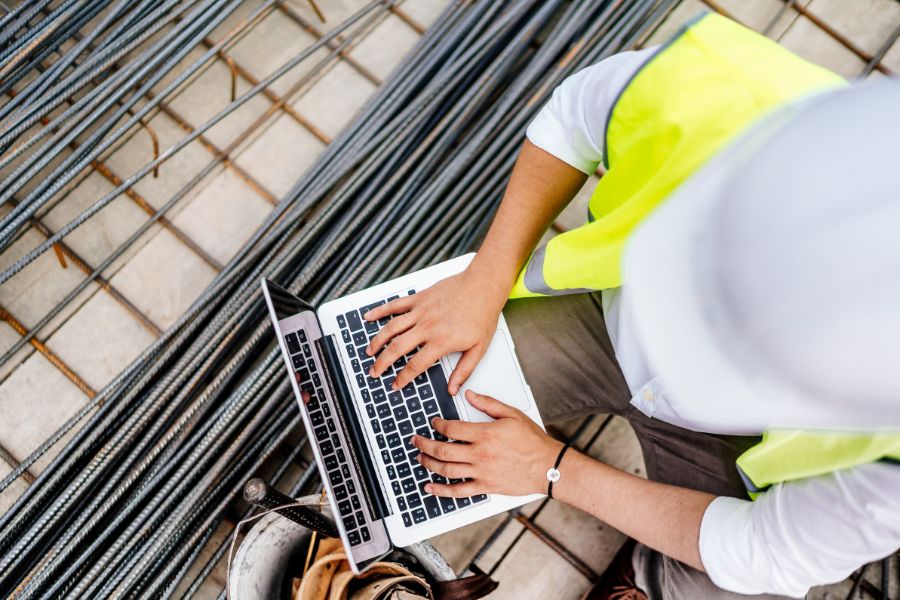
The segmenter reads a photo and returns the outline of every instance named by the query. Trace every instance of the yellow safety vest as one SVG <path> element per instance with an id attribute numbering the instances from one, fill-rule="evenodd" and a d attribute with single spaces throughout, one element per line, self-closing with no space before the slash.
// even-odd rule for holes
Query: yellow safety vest
<path id="1" fill-rule="evenodd" d="M 512 297 L 565 294 L 614 288 L 622 285 L 621 258 L 629 236 L 636 226 L 703 164 L 755 121 L 791 100 L 846 84 L 838 75 L 804 60 L 766 38 L 716 14 L 703 14 L 648 60 L 620 94 L 607 120 L 605 165 L 608 170 L 595 189 L 589 205 L 588 223 L 557 236 L 535 251 L 513 287 Z M 900 460 L 900 436 L 893 434 L 833 434 L 804 431 L 768 431 L 762 441 L 738 458 L 737 466 L 752 497 L 774 483 L 805 478 L 880 460 Z"/>
<path id="2" fill-rule="evenodd" d="M 511 297 L 563 294 L 614 288 L 622 285 L 621 260 L 629 235 L 642 220 L 715 153 L 762 116 L 794 99 L 846 83 L 838 75 L 804 60 L 770 40 L 718 14 L 704 14 L 658 51 L 633 77 L 615 103 L 607 121 L 605 163 L 608 170 L 595 189 L 589 205 L 588 223 L 559 235 L 537 249 L 515 283 Z"/>

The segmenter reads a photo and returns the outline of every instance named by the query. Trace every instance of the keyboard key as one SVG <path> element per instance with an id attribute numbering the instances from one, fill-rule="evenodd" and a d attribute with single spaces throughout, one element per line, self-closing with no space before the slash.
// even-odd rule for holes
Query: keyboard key
<path id="1" fill-rule="evenodd" d="M 341 514 L 345 514 L 351 511 L 351 504 L 349 500 L 344 500 L 339 503 L 339 511 Z"/>
<path id="2" fill-rule="evenodd" d="M 397 500 L 398 508 L 402 511 L 403 511 L 407 510 L 407 506 L 405 498 L 397 496 Z"/>
<path id="3" fill-rule="evenodd" d="M 428 421 L 424 413 L 420 411 L 412 415 L 412 425 L 415 427 L 422 427 L 426 425 Z"/>
<path id="4" fill-rule="evenodd" d="M 355 546 L 360 545 L 361 541 L 358 531 L 349 531 L 347 535 L 348 536 L 348 540 L 351 546 Z"/>
<path id="5" fill-rule="evenodd" d="M 434 394 L 429 386 L 423 386 L 418 388 L 418 396 L 424 400 L 431 398 L 433 398 Z M 426 402 L 426 406 L 429 404 Z M 428 410 L 426 407 L 426 411 Z"/>
<path id="6" fill-rule="evenodd" d="M 412 442 L 412 436 L 408 433 L 406 434 L 401 434 L 404 436 L 402 437 L 404 444 L 404 448 L 408 451 L 415 449 L 415 447 Z M 407 421 L 406 423 L 401 424 L 401 430 L 403 425 L 410 425 Z M 410 434 L 411 432 L 411 425 L 410 427 Z"/>
<path id="7" fill-rule="evenodd" d="M 372 397 L 367 389 L 361 389 L 360 391 L 364 402 L 367 403 L 371 403 L 372 401 Z"/>
<path id="8" fill-rule="evenodd" d="M 408 417 L 408 412 L 404 406 L 398 406 L 400 407 L 394 408 L 393 412 L 394 416 L 397 421 L 402 421 Z"/>
<path id="9" fill-rule="evenodd" d="M 303 353 L 306 358 L 311 358 L 312 354 L 310 350 L 309 345 L 305 344 L 302 347 Z"/>
<path id="10" fill-rule="evenodd" d="M 365 518 L 362 512 L 358 511 L 355 516 L 357 522 L 359 526 L 362 526 L 365 522 Z"/>
<path id="11" fill-rule="evenodd" d="M 416 389 L 413 385 L 409 384 L 402 389 L 403 396 L 408 398 L 416 395 Z"/>
<path id="12" fill-rule="evenodd" d="M 352 479 L 351 480 L 346 481 L 346 483 L 347 489 L 350 494 L 355 494 L 356 492 L 356 488 L 355 484 Z"/>
<path id="13" fill-rule="evenodd" d="M 358 496 L 353 496 L 351 499 L 351 504 L 353 509 L 355 510 L 359 510 L 361 506 Z"/>
<path id="14" fill-rule="evenodd" d="M 328 473 L 330 482 L 334 486 L 339 484 L 343 482 L 343 478 L 341 475 L 340 471 L 336 470 Z"/>
<path id="15" fill-rule="evenodd" d="M 357 312 L 356 311 L 353 311 L 346 313 L 346 320 L 349 327 L 353 332 L 360 331 L 363 327 L 362 322 Z"/>
<path id="16" fill-rule="evenodd" d="M 422 500 L 420 496 L 416 494 L 411 494 L 406 497 L 407 504 L 410 508 L 414 508 L 418 507 L 422 505 Z"/>
<path id="17" fill-rule="evenodd" d="M 356 358 L 352 358 L 351 363 L 354 373 L 362 373 L 360 361 Z"/>
<path id="18" fill-rule="evenodd" d="M 374 321 L 366 321 L 364 325 L 365 330 L 367 334 L 369 334 L 370 338 L 374 336 L 378 332 L 379 328 L 378 322 Z"/>
<path id="19" fill-rule="evenodd" d="M 309 411 L 315 410 L 319 408 L 319 401 L 315 395 L 311 395 L 308 404 L 307 402 L 307 407 Z M 323 405 L 323 407 L 327 407 L 327 405 Z"/>
<path id="20" fill-rule="evenodd" d="M 413 524 L 411 517 L 409 513 L 404 512 L 402 515 L 403 522 L 405 527 L 411 527 Z"/>
<path id="21" fill-rule="evenodd" d="M 350 530 L 355 529 L 357 525 L 353 515 L 348 515 L 342 518 L 345 529 Z"/>
<path id="22" fill-rule="evenodd" d="M 412 517 L 415 524 L 419 524 L 424 522 L 428 519 L 424 510 L 420 508 L 413 511 L 412 513 Z"/>
<path id="23" fill-rule="evenodd" d="M 387 436 L 387 442 L 390 448 L 396 448 L 400 447 L 401 443 L 400 437 L 396 432 Z"/>
<path id="24" fill-rule="evenodd" d="M 331 416 L 331 410 L 328 404 L 323 404 L 322 406 L 322 410 L 323 414 L 327 417 Z"/>
<path id="25" fill-rule="evenodd" d="M 360 532 L 363 542 L 369 542 L 371 539 L 371 535 L 367 527 L 361 527 Z"/>
<path id="26" fill-rule="evenodd" d="M 421 406 L 421 402 L 420 402 L 419 398 L 413 397 L 406 401 L 406 406 L 409 412 L 412 413 L 420 410 Z"/>
<path id="27" fill-rule="evenodd" d="M 324 458 L 324 462 L 325 468 L 330 471 L 338 468 L 339 466 L 336 456 L 329 456 Z"/>
<path id="28" fill-rule="evenodd" d="M 402 447 L 392 450 L 391 454 L 393 461 L 398 464 L 406 462 L 406 453 Z"/>
<path id="29" fill-rule="evenodd" d="M 329 434 L 327 428 L 323 425 L 315 428 L 314 431 L 317 440 L 324 441 L 329 439 Z"/>
<path id="30" fill-rule="evenodd" d="M 352 357 L 356 356 L 356 350 L 355 346 L 351 343 L 349 343 L 345 346 L 348 356 L 352 358 Z"/>
<path id="31" fill-rule="evenodd" d="M 368 339 L 364 331 L 361 330 L 353 334 L 352 337 L 353 342 L 357 347 L 362 346 L 366 346 L 368 343 Z"/>
<path id="32" fill-rule="evenodd" d="M 393 481 L 391 482 L 392 490 L 395 496 L 400 496 L 402 492 L 402 490 L 401 485 L 399 481 Z"/>
<path id="33" fill-rule="evenodd" d="M 430 439 L 431 439 L 431 430 L 426 427 L 423 427 L 416 430 L 416 434 L 423 437 Z"/>
<path id="34" fill-rule="evenodd" d="M 428 493 L 425 490 L 425 486 L 429 483 L 431 482 L 428 481 L 422 481 L 417 484 L 420 494 L 424 497 L 426 497 Z"/>
<path id="35" fill-rule="evenodd" d="M 439 500 L 443 513 L 447 513 L 452 512 L 456 510 L 456 506 L 453 498 L 441 497 L 440 496 Z"/>
<path id="36" fill-rule="evenodd" d="M 379 449 L 384 449 L 386 446 L 386 441 L 384 436 L 380 434 L 378 434 L 377 436 L 376 434 L 376 439 Z M 375 422 L 373 422 L 374 426 Z"/>
<path id="37" fill-rule="evenodd" d="M 394 375 L 386 375 L 382 377 L 383 387 L 387 390 L 391 390 L 395 379 Z"/>
<path id="38" fill-rule="evenodd" d="M 414 467 L 413 471 L 414 477 L 415 475 L 416 480 L 420 481 L 424 480 L 428 480 L 428 473 L 426 469 L 420 465 Z"/>
<path id="39" fill-rule="evenodd" d="M 382 419 L 386 419 L 390 418 L 391 414 L 390 408 L 387 404 L 381 403 L 383 404 L 378 405 L 377 412 L 378 417 Z"/>
<path id="40" fill-rule="evenodd" d="M 344 485 L 339 485 L 333 488 L 334 495 L 336 500 L 340 501 L 345 499 L 349 496 L 347 490 Z"/>
<path id="41" fill-rule="evenodd" d="M 334 419 L 330 418 L 328 418 L 326 422 L 328 427 L 329 431 L 334 432 L 336 431 L 336 428 Z M 335 441 L 335 445 L 338 445 L 339 442 Z"/>
<path id="42" fill-rule="evenodd" d="M 396 431 L 397 427 L 396 422 L 392 420 L 383 420 L 381 423 L 384 432 L 389 433 Z"/>
<path id="43" fill-rule="evenodd" d="M 390 452 L 386 449 L 382 450 L 381 449 L 381 453 L 382 461 L 386 464 L 390 464 L 391 462 L 391 456 Z"/>
<path id="44" fill-rule="evenodd" d="M 293 366 L 296 371 L 300 372 L 300 381 L 308 381 L 309 377 L 308 371 L 302 368 L 306 365 L 305 359 L 300 355 L 295 355 L 291 357 Z"/>
<path id="45" fill-rule="evenodd" d="M 426 383 L 427 381 L 427 377 L 425 373 L 420 374 L 414 378 L 414 382 L 418 385 L 422 385 Z"/>
<path id="46" fill-rule="evenodd" d="M 408 494 L 411 493 L 417 489 L 417 485 L 413 478 L 408 478 L 401 481 L 402 488 L 404 492 Z"/>
<path id="47" fill-rule="evenodd" d="M 442 369 L 439 364 L 431 367 L 427 370 L 428 376 L 433 390 L 436 394 L 441 413 L 444 418 L 450 420 L 458 420 L 459 416 L 452 397 L 449 394 L 447 390 L 447 382 Z"/>
<path id="48" fill-rule="evenodd" d="M 390 303 L 391 302 L 400 298 L 399 297 L 398 295 L 394 295 L 388 298 L 387 298 L 386 302 Z"/>
<path id="49" fill-rule="evenodd" d="M 468 498 L 457 498 L 456 500 L 458 508 L 465 508 L 471 505 L 471 500 Z"/>
<path id="50" fill-rule="evenodd" d="M 398 463 L 397 468 L 397 473 L 400 478 L 405 478 L 410 476 L 412 472 L 409 464 L 405 462 L 401 462 L 403 463 Z"/>
<path id="51" fill-rule="evenodd" d="M 321 411 L 316 411 L 311 413 L 310 414 L 310 418 L 311 422 L 314 427 L 322 425 L 325 421 L 325 418 Z"/>
<path id="52" fill-rule="evenodd" d="M 346 462 L 346 458 L 343 449 L 339 448 L 338 447 L 336 455 L 340 463 Z"/>
<path id="53" fill-rule="evenodd" d="M 342 329 L 341 333 L 342 335 L 342 341 L 346 344 L 347 344 L 351 343 L 352 339 L 352 337 L 348 329 Z"/>
<path id="54" fill-rule="evenodd" d="M 337 320 L 339 327 L 343 328 L 347 327 L 346 319 L 345 319 L 344 315 L 337 315 Z"/>
<path id="55" fill-rule="evenodd" d="M 376 416 L 376 411 L 373 405 L 369 404 L 366 405 L 366 410 L 367 414 L 370 419 L 374 419 Z"/>
<path id="56" fill-rule="evenodd" d="M 416 290 L 414 289 L 409 289 L 407 293 L 408 295 L 412 295 L 416 294 Z"/>
<path id="57" fill-rule="evenodd" d="M 387 396 L 384 390 L 379 389 L 372 392 L 371 396 L 373 401 L 377 403 L 381 403 L 387 401 Z"/>
<path id="58" fill-rule="evenodd" d="M 356 350 L 356 354 L 361 361 L 367 360 L 368 356 L 366 353 L 366 346 L 359 346 Z M 352 357 L 352 352 L 351 355 Z"/>
<path id="59" fill-rule="evenodd" d="M 319 448 L 322 455 L 327 455 L 333 453 L 334 449 L 333 444 L 328 439 L 324 441 L 320 441 Z"/>
<path id="60" fill-rule="evenodd" d="M 380 423 L 379 421 L 373 419 L 371 422 L 372 427 L 373 431 L 377 434 L 381 432 L 381 428 Z"/>
<path id="61" fill-rule="evenodd" d="M 386 470 L 389 478 L 392 480 L 397 478 L 397 475 L 395 467 L 391 465 L 386 467 Z"/>
<path id="62" fill-rule="evenodd" d="M 361 365 L 364 372 L 367 374 L 374 364 L 375 361 L 373 359 L 369 358 L 369 359 L 364 360 Z"/>
<path id="63" fill-rule="evenodd" d="M 423 403 L 423 407 L 426 414 L 430 416 L 436 415 L 438 412 L 438 406 L 436 401 L 432 399 L 433 400 L 427 400 Z"/>
<path id="64" fill-rule="evenodd" d="M 425 511 L 430 518 L 435 518 L 441 516 L 442 512 L 439 503 L 438 499 L 434 496 L 429 495 L 424 498 Z"/>
<path id="65" fill-rule="evenodd" d="M 301 352 L 300 344 L 295 333 L 290 333 L 285 336 L 286 344 L 288 348 L 290 354 L 295 354 Z"/>
<path id="66" fill-rule="evenodd" d="M 345 479 L 349 479 L 351 477 L 349 468 L 347 464 L 342 464 L 341 467 L 341 472 L 343 476 Z"/>
<path id="67" fill-rule="evenodd" d="M 322 383 L 320 378 L 318 374 L 313 372 L 312 377 L 312 381 L 315 386 L 320 389 L 321 389 Z"/>
<path id="68" fill-rule="evenodd" d="M 471 497 L 472 502 L 474 503 L 486 501 L 489 497 L 485 494 L 482 494 Z"/>
<path id="69" fill-rule="evenodd" d="M 365 389 L 366 388 L 365 377 L 362 373 L 359 373 L 355 375 L 357 386 L 357 387 L 361 389 Z"/>
<path id="70" fill-rule="evenodd" d="M 403 403 L 403 399 L 402 395 L 398 392 L 391 392 L 388 396 L 391 406 L 398 406 Z"/>

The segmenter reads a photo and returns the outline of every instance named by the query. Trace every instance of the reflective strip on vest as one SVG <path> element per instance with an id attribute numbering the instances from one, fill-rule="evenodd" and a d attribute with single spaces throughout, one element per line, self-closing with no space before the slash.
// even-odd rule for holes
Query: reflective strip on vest
<path id="1" fill-rule="evenodd" d="M 630 234 L 643 219 L 714 154 L 755 121 L 788 101 L 847 83 L 834 73 L 804 60 L 770 40 L 717 14 L 705 14 L 688 26 L 639 69 L 617 99 L 607 120 L 605 163 L 609 168 L 598 183 L 590 203 L 588 223 L 556 236 L 536 250 L 514 285 L 511 297 L 578 293 L 621 286 L 621 258 Z"/>

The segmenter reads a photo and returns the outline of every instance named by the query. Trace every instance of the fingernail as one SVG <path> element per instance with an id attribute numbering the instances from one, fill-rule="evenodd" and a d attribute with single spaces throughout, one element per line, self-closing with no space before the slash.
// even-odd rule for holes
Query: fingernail
<path id="1" fill-rule="evenodd" d="M 372 351 L 371 347 L 367 347 L 366 349 L 366 353 L 368 356 L 372 356 Z"/>
<path id="2" fill-rule="evenodd" d="M 437 427 L 438 421 L 439 423 L 439 419 L 438 417 L 434 417 L 431 422 L 432 427 Z"/>
<path id="3" fill-rule="evenodd" d="M 367 320 L 368 320 L 369 316 L 371 311 L 368 312 L 363 315 L 363 318 Z"/>
<path id="4" fill-rule="evenodd" d="M 414 435 L 410 437 L 410 443 L 414 445 L 416 445 L 417 436 L 415 435 Z M 419 454 L 415 457 L 418 459 L 419 458 Z"/>
<path id="5" fill-rule="evenodd" d="M 425 489 L 426 492 L 431 493 L 433 492 L 433 487 L 431 484 L 427 484 L 424 489 Z"/>
<path id="6" fill-rule="evenodd" d="M 368 373 L 371 378 L 375 378 L 375 376 L 374 367 L 371 367 Z"/>
<path id="7" fill-rule="evenodd" d="M 400 389 L 398 385 L 396 382 L 392 383 L 391 387 L 393 391 L 397 391 Z"/>

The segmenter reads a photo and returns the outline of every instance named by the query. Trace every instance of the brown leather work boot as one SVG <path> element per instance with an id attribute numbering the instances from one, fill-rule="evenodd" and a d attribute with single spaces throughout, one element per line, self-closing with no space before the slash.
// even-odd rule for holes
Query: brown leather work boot
<path id="1" fill-rule="evenodd" d="M 628 539 L 619 551 L 595 585 L 583 596 L 581 600 L 647 600 L 647 595 L 636 586 L 632 557 L 636 542 L 632 539 Z"/>

